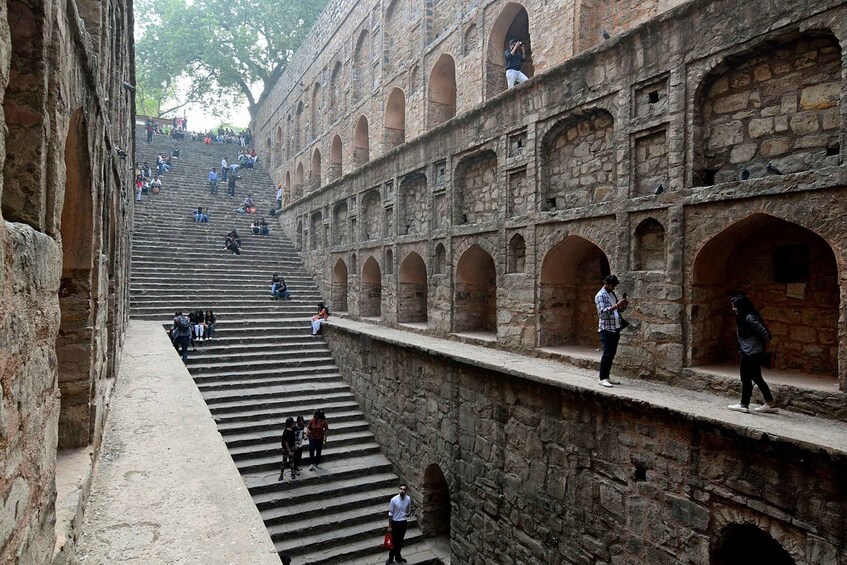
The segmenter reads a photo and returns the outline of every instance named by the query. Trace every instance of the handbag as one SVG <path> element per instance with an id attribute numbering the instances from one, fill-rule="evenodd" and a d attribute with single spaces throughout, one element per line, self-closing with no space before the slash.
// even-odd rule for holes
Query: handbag
<path id="1" fill-rule="evenodd" d="M 393 540 L 392 535 L 390 531 L 389 531 L 385 534 L 383 544 L 384 548 L 389 549 L 393 549 Z"/>

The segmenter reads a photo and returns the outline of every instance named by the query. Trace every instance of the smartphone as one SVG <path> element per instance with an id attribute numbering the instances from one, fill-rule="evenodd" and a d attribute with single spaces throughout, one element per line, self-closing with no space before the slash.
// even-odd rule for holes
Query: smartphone
<path id="1" fill-rule="evenodd" d="M 622 293 L 623 299 L 627 299 L 627 293 L 625 292 L 623 294 Z"/>

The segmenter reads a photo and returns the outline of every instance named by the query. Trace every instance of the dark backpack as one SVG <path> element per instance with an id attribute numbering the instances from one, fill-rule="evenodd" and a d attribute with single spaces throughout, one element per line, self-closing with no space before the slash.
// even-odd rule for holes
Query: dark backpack
<path id="1" fill-rule="evenodd" d="M 179 329 L 190 329 L 191 325 L 190 320 L 185 316 L 180 316 L 177 323 Z"/>

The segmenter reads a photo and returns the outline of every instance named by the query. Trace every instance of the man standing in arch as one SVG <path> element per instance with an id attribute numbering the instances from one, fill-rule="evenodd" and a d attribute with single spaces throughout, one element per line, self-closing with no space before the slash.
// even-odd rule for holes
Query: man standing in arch
<path id="1" fill-rule="evenodd" d="M 608 275 L 603 278 L 603 286 L 595 297 L 595 303 L 598 314 L 599 322 L 598 330 L 603 348 L 603 352 L 600 363 L 599 374 L 600 385 L 609 388 L 618 383 L 614 382 L 610 379 L 610 373 L 613 361 L 617 351 L 621 330 L 624 326 L 624 321 L 620 314 L 628 305 L 626 294 L 619 301 L 614 291 L 620 282 L 615 275 Z"/>
<path id="2" fill-rule="evenodd" d="M 395 562 L 403 564 L 408 562 L 401 555 L 404 540 L 407 528 L 407 522 L 413 511 L 413 507 L 411 498 L 407 493 L 407 486 L 401 483 L 399 486 L 399 494 L 394 496 L 390 501 L 388 514 L 389 520 L 388 528 L 392 538 L 392 547 L 389 551 L 389 555 L 386 564 L 391 564 Z"/>
<path id="3" fill-rule="evenodd" d="M 522 64 L 525 60 L 525 55 L 523 43 L 514 38 L 509 40 L 509 48 L 504 53 L 506 68 L 507 88 L 512 88 L 516 83 L 520 83 L 529 79 L 521 70 Z"/>

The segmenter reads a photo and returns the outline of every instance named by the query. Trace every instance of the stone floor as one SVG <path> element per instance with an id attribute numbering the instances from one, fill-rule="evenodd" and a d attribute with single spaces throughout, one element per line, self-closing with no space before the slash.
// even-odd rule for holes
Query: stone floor
<path id="1" fill-rule="evenodd" d="M 129 325 L 118 381 L 100 455 L 95 467 L 91 493 L 77 548 L 78 560 L 83 563 L 160 564 L 279 564 L 278 555 L 256 508 L 224 444 L 201 395 L 159 323 L 132 320 Z"/>

